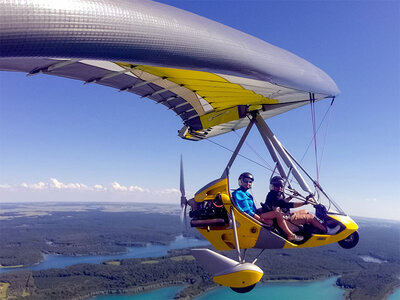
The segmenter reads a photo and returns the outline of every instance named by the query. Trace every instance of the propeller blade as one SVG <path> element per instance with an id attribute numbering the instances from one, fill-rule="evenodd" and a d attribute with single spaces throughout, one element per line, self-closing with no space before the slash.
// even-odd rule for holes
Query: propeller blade
<path id="1" fill-rule="evenodd" d="M 180 219 L 182 224 L 186 224 L 186 209 L 187 205 L 186 205 L 182 207 L 181 212 Z"/>
<path id="2" fill-rule="evenodd" d="M 188 202 L 186 197 L 185 194 L 184 178 L 183 165 L 183 159 L 181 154 L 180 165 L 180 182 L 181 202 L 181 208 L 182 208 L 180 217 L 181 221 L 181 223 L 185 225 L 185 231 L 187 230 L 186 215 L 186 211 Z"/>
<path id="3" fill-rule="evenodd" d="M 186 205 L 186 201 L 183 204 L 182 202 L 184 198 L 186 200 L 185 191 L 184 180 L 183 163 L 183 159 L 181 154 L 180 167 L 180 183 L 181 201 L 181 206 Z"/>

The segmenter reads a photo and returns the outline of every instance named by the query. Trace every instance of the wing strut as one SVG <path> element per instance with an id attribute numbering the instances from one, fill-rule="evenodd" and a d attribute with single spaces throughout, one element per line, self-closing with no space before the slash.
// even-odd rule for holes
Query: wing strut
<path id="1" fill-rule="evenodd" d="M 280 162 L 278 163 L 279 159 L 277 155 L 277 152 L 288 168 L 290 168 L 294 176 L 302 189 L 310 194 L 312 194 L 311 190 L 306 182 L 299 172 L 296 166 L 292 160 L 290 155 L 286 152 L 283 146 L 275 136 L 262 117 L 258 114 L 256 114 L 255 118 L 256 125 L 260 134 L 264 140 L 271 155 L 274 160 L 277 159 L 278 169 L 280 173 L 283 178 L 287 178 L 286 175 L 281 165 L 281 170 L 279 167 Z"/>
<path id="2" fill-rule="evenodd" d="M 222 175 L 221 174 L 221 178 L 227 178 L 229 174 L 229 170 L 237 156 L 240 150 L 250 131 L 255 121 L 254 118 L 252 118 L 246 129 L 239 142 L 231 157 L 231 158 L 226 167 Z"/>
<path id="3" fill-rule="evenodd" d="M 255 123 L 260 134 L 272 158 L 276 164 L 276 167 L 283 178 L 287 178 L 288 177 L 281 163 L 280 158 L 282 159 L 285 164 L 293 174 L 299 184 L 304 191 L 310 194 L 312 194 L 311 190 L 307 183 L 299 172 L 291 156 L 275 136 L 269 127 L 259 113 L 256 113 L 252 115 L 250 122 L 247 127 L 231 157 L 221 177 L 222 178 L 227 178 L 229 174 L 229 170 L 237 156 L 253 125 Z"/>
<path id="4" fill-rule="evenodd" d="M 260 133 L 263 140 L 272 158 L 276 165 L 275 167 L 279 170 L 278 171 L 283 178 L 287 178 L 286 172 L 285 171 L 274 147 L 271 141 L 266 134 L 263 134 L 263 127 L 260 121 L 258 120 L 257 119 L 256 124 L 257 128 Z M 257 114 L 265 125 L 266 125 L 265 121 Z"/>

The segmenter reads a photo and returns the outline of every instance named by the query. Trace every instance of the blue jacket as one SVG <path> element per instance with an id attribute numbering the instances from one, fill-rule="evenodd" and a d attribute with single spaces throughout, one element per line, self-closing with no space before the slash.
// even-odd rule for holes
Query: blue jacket
<path id="1" fill-rule="evenodd" d="M 253 199 L 252 195 L 247 192 L 244 188 L 240 187 L 239 188 L 235 190 L 232 194 L 233 197 L 235 202 L 239 209 L 253 217 L 257 210 L 255 205 Z"/>

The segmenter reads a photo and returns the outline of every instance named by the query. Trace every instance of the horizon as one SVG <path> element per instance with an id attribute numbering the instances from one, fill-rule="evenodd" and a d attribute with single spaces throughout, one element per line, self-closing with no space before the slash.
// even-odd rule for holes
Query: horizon
<path id="1" fill-rule="evenodd" d="M 7 213 L 7 208 L 2 208 L 3 205 L 27 205 L 42 204 L 46 205 L 50 204 L 56 206 L 74 206 L 75 208 L 78 206 L 94 205 L 115 206 L 127 205 L 132 206 L 136 204 L 141 206 L 136 207 L 132 210 L 116 210 L 112 211 L 102 210 L 103 208 L 99 208 L 97 209 L 106 212 L 118 213 L 121 212 L 133 212 L 160 213 L 172 213 L 176 212 L 176 216 L 180 216 L 181 208 L 179 204 L 173 204 L 173 208 L 169 203 L 149 202 L 100 202 L 92 201 L 82 202 L 66 201 L 62 202 L 58 201 L 52 201 L 43 201 L 21 202 L 0 202 L 0 222 L 3 214 Z M 391 222 L 400 223 L 400 219 L 380 218 L 367 216 L 349 215 L 351 218 L 360 219 L 381 220 Z M 170 208 L 170 211 L 157 212 L 145 210 L 143 206 L 153 206 L 157 205 Z M 65 210 L 61 211 L 78 212 L 82 211 Z M 47 207 L 43 209 L 51 211 L 51 207 Z M 20 217 L 36 217 L 32 216 L 25 215 Z M 59 209 L 55 212 L 61 212 Z M 42 207 L 39 207 L 38 210 L 42 209 Z"/>

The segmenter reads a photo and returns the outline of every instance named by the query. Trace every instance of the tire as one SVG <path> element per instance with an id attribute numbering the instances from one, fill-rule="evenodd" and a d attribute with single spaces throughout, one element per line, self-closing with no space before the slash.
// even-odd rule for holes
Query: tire
<path id="1" fill-rule="evenodd" d="M 342 248 L 346 249 L 350 249 L 354 247 L 358 244 L 359 240 L 359 235 L 357 231 L 356 231 L 344 239 L 338 242 L 338 243 Z"/>
<path id="2" fill-rule="evenodd" d="M 246 293 L 251 291 L 256 285 L 257 284 L 254 284 L 246 287 L 240 288 L 235 288 L 231 287 L 232 290 L 238 293 Z"/>

